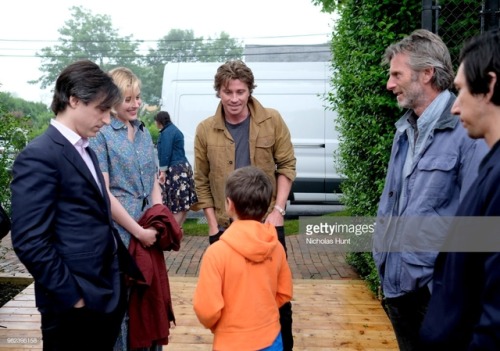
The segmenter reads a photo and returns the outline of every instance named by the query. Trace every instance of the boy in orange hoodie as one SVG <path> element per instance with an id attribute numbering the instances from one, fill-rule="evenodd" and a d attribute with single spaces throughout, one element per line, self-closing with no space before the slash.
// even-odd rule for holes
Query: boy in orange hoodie
<path id="1" fill-rule="evenodd" d="M 199 277 L 193 300 L 194 310 L 200 322 L 214 334 L 213 350 L 224 351 L 265 351 L 283 350 L 280 330 L 279 313 L 278 308 L 292 299 L 292 278 L 283 247 L 278 241 L 274 225 L 261 223 L 270 204 L 273 189 L 269 177 L 261 170 L 252 166 L 236 169 L 228 178 L 226 184 L 226 211 L 233 221 L 229 228 L 224 232 L 219 241 L 208 247 L 202 260 Z"/>

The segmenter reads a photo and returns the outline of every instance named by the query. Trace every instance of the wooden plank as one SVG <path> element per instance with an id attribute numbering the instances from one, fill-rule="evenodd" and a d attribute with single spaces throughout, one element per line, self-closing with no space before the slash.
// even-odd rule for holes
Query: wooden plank
<path id="1" fill-rule="evenodd" d="M 391 325 L 379 302 L 370 292 L 363 281 L 355 280 L 296 280 L 294 282 L 294 297 L 292 304 L 295 345 L 294 350 L 321 351 L 336 349 L 342 351 L 361 350 L 397 350 L 397 345 Z M 7 328 L 0 328 L 0 351 L 29 350 L 41 350 L 40 316 L 34 305 L 34 294 L 33 285 L 30 286 L 0 309 L 0 325 Z M 199 324 L 192 307 L 192 298 L 197 281 L 195 277 L 176 277 L 170 277 L 172 296 L 177 325 L 171 329 L 170 343 L 165 349 L 189 351 L 210 351 L 213 338 L 211 332 Z"/>

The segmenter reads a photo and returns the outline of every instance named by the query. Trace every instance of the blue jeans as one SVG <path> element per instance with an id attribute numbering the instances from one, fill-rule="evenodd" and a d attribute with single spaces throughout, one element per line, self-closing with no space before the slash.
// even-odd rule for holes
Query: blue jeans
<path id="1" fill-rule="evenodd" d="M 398 345 L 401 351 L 413 351 L 420 350 L 419 341 L 419 333 L 427 308 L 431 295 L 427 286 L 417 290 L 395 298 L 385 298 L 384 303 L 388 316 L 392 324 L 397 339 Z"/>
<path id="2" fill-rule="evenodd" d="M 283 350 L 283 346 L 281 334 L 280 332 L 277 337 L 271 346 L 267 347 L 263 349 L 257 350 L 260 351 L 281 351 Z"/>

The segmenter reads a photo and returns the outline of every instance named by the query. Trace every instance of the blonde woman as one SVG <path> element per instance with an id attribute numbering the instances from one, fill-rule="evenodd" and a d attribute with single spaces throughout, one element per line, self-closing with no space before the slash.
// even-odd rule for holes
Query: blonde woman
<path id="1" fill-rule="evenodd" d="M 146 229 L 140 226 L 137 222 L 144 212 L 153 205 L 162 203 L 161 189 L 156 174 L 156 159 L 153 142 L 149 131 L 138 118 L 139 109 L 142 103 L 141 96 L 141 81 L 129 68 L 119 67 L 108 72 L 122 93 L 122 100 L 112 108 L 111 124 L 102 128 L 100 132 L 91 141 L 91 146 L 97 155 L 110 199 L 112 216 L 121 238 L 125 245 L 129 247 L 132 236 L 139 240 L 143 247 L 149 248 L 155 243 L 157 232 L 154 228 Z M 122 330 L 114 350 L 129 350 L 129 332 L 128 315 L 122 324 Z M 146 350 L 161 350 L 162 346 L 153 342 L 151 347 Z"/>

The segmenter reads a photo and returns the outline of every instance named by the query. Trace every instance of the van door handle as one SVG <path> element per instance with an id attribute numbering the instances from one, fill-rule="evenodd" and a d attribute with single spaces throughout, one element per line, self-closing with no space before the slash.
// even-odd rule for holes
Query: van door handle
<path id="1" fill-rule="evenodd" d="M 303 143 L 305 144 L 294 144 L 292 145 L 296 148 L 324 148 L 327 146 L 323 143 L 324 144 L 307 144 Z"/>

